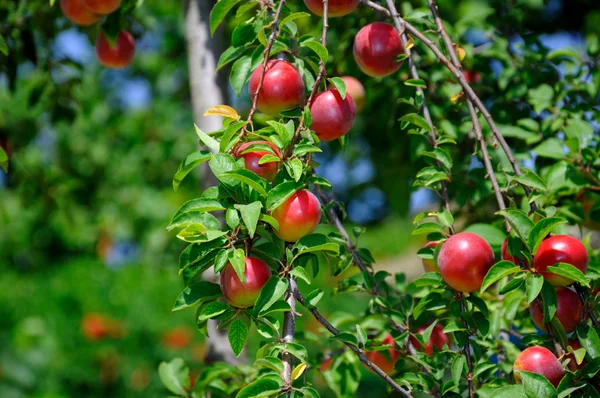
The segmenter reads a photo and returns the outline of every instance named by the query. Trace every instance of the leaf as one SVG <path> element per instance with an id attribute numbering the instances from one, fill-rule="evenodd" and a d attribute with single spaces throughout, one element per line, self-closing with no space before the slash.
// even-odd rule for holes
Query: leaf
<path id="1" fill-rule="evenodd" d="M 188 201 L 183 204 L 173 217 L 173 220 L 177 218 L 182 214 L 193 211 L 200 214 L 206 212 L 225 210 L 223 204 L 216 200 L 212 199 L 200 198 L 196 198 Z"/>
<path id="2" fill-rule="evenodd" d="M 295 380 L 299 378 L 303 374 L 306 369 L 308 365 L 305 363 L 303 362 L 294 368 L 294 369 L 291 376 L 292 380 Z"/>
<path id="3" fill-rule="evenodd" d="M 415 113 L 411 113 L 404 116 L 399 119 L 400 122 L 403 122 L 410 123 L 416 126 L 428 131 L 432 131 L 432 128 L 426 120 L 421 116 Z"/>
<path id="4" fill-rule="evenodd" d="M 240 138 L 239 134 L 235 139 L 232 139 L 236 133 L 246 125 L 246 121 L 241 121 L 239 122 L 231 123 L 226 129 L 221 138 L 220 145 L 220 152 L 229 152 L 239 139 Z"/>
<path id="5" fill-rule="evenodd" d="M 445 226 L 449 228 L 454 224 L 454 219 L 451 213 L 445 210 L 440 211 L 437 216 L 444 226 Z"/>
<path id="6" fill-rule="evenodd" d="M 252 24 L 244 24 L 236 26 L 232 34 L 231 41 L 231 45 L 235 47 L 241 47 L 246 46 L 252 42 L 257 39 L 255 28 Z"/>
<path id="7" fill-rule="evenodd" d="M 420 155 L 432 158 L 436 160 L 442 164 L 446 169 L 451 170 L 453 163 L 451 156 L 445 150 L 438 147 L 431 151 L 425 151 L 420 153 Z"/>
<path id="8" fill-rule="evenodd" d="M 426 222 L 419 225 L 413 230 L 412 235 L 427 234 L 435 232 L 439 233 L 443 233 L 443 231 L 442 227 L 438 224 L 434 222 Z"/>
<path id="9" fill-rule="evenodd" d="M 495 390 L 494 391 L 490 398 L 528 398 L 525 392 L 524 386 L 520 385 L 508 385 Z"/>
<path id="10" fill-rule="evenodd" d="M 577 327 L 577 335 L 582 346 L 586 351 L 587 355 L 593 360 L 600 357 L 600 339 L 595 329 L 587 325 L 581 325 Z"/>
<path id="11" fill-rule="evenodd" d="M 218 61 L 216 68 L 216 73 L 222 68 L 231 62 L 232 62 L 244 53 L 246 49 L 243 47 L 229 47 L 222 53 Z"/>
<path id="12" fill-rule="evenodd" d="M 233 230 L 234 229 L 239 225 L 240 220 L 239 216 L 238 211 L 232 208 L 228 208 L 225 215 L 226 224 Z"/>
<path id="13" fill-rule="evenodd" d="M 427 86 L 424 80 L 422 79 L 409 79 L 404 82 L 405 85 L 409 86 L 420 87 L 425 89 Z"/>
<path id="14" fill-rule="evenodd" d="M 534 225 L 532 221 L 522 211 L 518 210 L 509 209 L 496 212 L 497 216 L 498 215 L 504 216 L 509 223 L 513 228 L 519 237 L 528 248 L 528 241 L 529 235 Z"/>
<path id="15" fill-rule="evenodd" d="M 249 170 L 243 169 L 236 170 L 225 172 L 222 177 L 235 179 L 249 186 L 255 190 L 259 194 L 264 197 L 267 197 L 267 192 L 265 188 L 267 181 Z"/>
<path id="16" fill-rule="evenodd" d="M 533 397 L 537 398 L 541 397 L 550 398 L 556 398 L 557 394 L 555 389 L 546 377 L 536 373 L 524 371 L 518 371 L 519 374 L 522 380 L 526 395 L 529 397 Z"/>
<path id="17" fill-rule="evenodd" d="M 234 62 L 231 71 L 229 79 L 230 80 L 230 84 L 235 94 L 239 97 L 243 88 L 251 73 L 252 59 L 250 55 L 244 55 Z"/>
<path id="18" fill-rule="evenodd" d="M 543 180 L 535 173 L 531 171 L 527 171 L 526 173 L 521 175 L 522 176 L 517 176 L 513 177 L 513 180 L 517 181 L 522 184 L 542 191 L 547 191 L 547 188 Z"/>
<path id="19" fill-rule="evenodd" d="M 442 278 L 440 274 L 436 272 L 428 272 L 415 279 L 412 284 L 417 287 L 434 286 L 438 286 L 442 283 Z"/>
<path id="20" fill-rule="evenodd" d="M 203 322 L 207 320 L 215 317 L 225 312 L 229 307 L 228 305 L 221 301 L 213 301 L 202 307 L 201 311 L 197 319 L 197 322 Z"/>
<path id="21" fill-rule="evenodd" d="M 255 303 L 254 308 L 254 314 L 258 316 L 262 313 L 266 311 L 277 301 L 284 295 L 287 289 L 288 285 L 288 279 L 279 279 L 278 275 L 273 275 L 267 282 L 263 287 Z"/>
<path id="22" fill-rule="evenodd" d="M 334 85 L 334 86 L 340 94 L 341 98 L 344 99 L 346 98 L 347 88 L 345 83 L 341 78 L 337 77 L 332 77 L 334 78 L 329 78 L 328 81 Z"/>
<path id="23" fill-rule="evenodd" d="M 564 263 L 558 263 L 554 266 L 548 266 L 547 271 L 552 273 L 558 275 L 562 276 L 579 283 L 585 286 L 589 287 L 589 283 L 585 275 L 577 268 L 570 264 Z"/>
<path id="24" fill-rule="evenodd" d="M 489 287 L 496 282 L 505 277 L 513 274 L 520 271 L 520 267 L 509 261 L 502 260 L 490 268 L 485 277 L 483 281 L 481 286 L 480 293 L 483 293 Z"/>
<path id="25" fill-rule="evenodd" d="M 246 283 L 245 272 L 245 253 L 243 249 L 235 249 L 234 251 L 230 252 L 228 258 L 241 283 L 244 284 Z"/>
<path id="26" fill-rule="evenodd" d="M 273 229 L 278 231 L 279 229 L 279 224 L 277 220 L 273 217 L 269 215 L 265 214 L 261 214 L 259 218 L 260 220 L 269 224 L 273 227 Z"/>
<path id="27" fill-rule="evenodd" d="M 539 220 L 532 229 L 529 236 L 529 247 L 534 255 L 536 254 L 539 247 L 546 236 L 558 225 L 565 224 L 566 222 L 565 220 L 560 218 L 555 217 L 552 217 Z"/>
<path id="28" fill-rule="evenodd" d="M 294 245 L 294 249 L 298 251 L 298 255 L 303 254 L 321 251 L 325 251 L 330 252 L 336 255 L 340 254 L 339 253 L 339 245 L 336 243 L 330 241 L 326 235 L 314 233 L 303 237 Z"/>
<path id="29" fill-rule="evenodd" d="M 170 231 L 176 228 L 184 228 L 192 225 L 197 227 L 198 234 L 208 230 L 217 230 L 220 228 L 220 224 L 217 218 L 210 214 L 201 210 L 189 210 L 176 216 L 166 228 Z"/>
<path id="30" fill-rule="evenodd" d="M 282 141 L 283 147 L 287 147 L 292 141 L 293 137 L 293 131 L 290 135 L 290 132 L 286 126 L 285 124 L 279 123 L 275 121 L 267 121 L 266 123 L 271 127 L 272 127 Z"/>
<path id="31" fill-rule="evenodd" d="M 220 0 L 214 6 L 210 13 L 210 32 L 212 36 L 227 14 L 240 0 Z"/>
<path id="32" fill-rule="evenodd" d="M 297 278 L 302 280 L 308 284 L 311 284 L 312 280 L 312 279 L 304 267 L 294 267 L 290 272 L 290 274 Z"/>
<path id="33" fill-rule="evenodd" d="M 299 390 L 304 394 L 305 397 L 312 398 L 320 398 L 318 391 L 310 387 L 303 387 Z"/>
<path id="34" fill-rule="evenodd" d="M 544 280 L 543 276 L 539 274 L 527 273 L 526 280 L 526 298 L 527 304 L 531 304 L 538 296 L 541 291 L 544 284 Z"/>
<path id="35" fill-rule="evenodd" d="M 359 344 L 363 347 L 365 346 L 367 339 L 368 339 L 367 334 L 363 328 L 359 325 L 357 323 L 356 327 Z"/>
<path id="36" fill-rule="evenodd" d="M 164 386 L 170 391 L 179 396 L 186 396 L 187 394 L 186 388 L 189 383 L 189 371 L 182 358 L 176 358 L 169 362 L 161 362 L 158 371 L 160 379 Z"/>
<path id="37" fill-rule="evenodd" d="M 460 381 L 463 370 L 466 363 L 466 360 L 464 356 L 460 355 L 455 358 L 452 362 L 451 367 L 452 378 L 455 386 L 459 386 L 460 385 Z"/>
<path id="38" fill-rule="evenodd" d="M 564 142 L 556 138 L 551 137 L 546 139 L 533 149 L 533 152 L 542 157 L 560 160 L 564 159 L 566 152 Z"/>
<path id="39" fill-rule="evenodd" d="M 190 307 L 198 303 L 222 297 L 222 293 L 219 285 L 211 282 L 200 280 L 196 280 L 186 287 L 183 290 L 178 297 L 171 311 L 176 311 Z"/>
<path id="40" fill-rule="evenodd" d="M 273 370 L 278 373 L 282 372 L 284 368 L 283 362 L 279 358 L 273 357 L 267 357 L 256 360 L 254 364 L 256 366 L 260 366 Z"/>
<path id="41" fill-rule="evenodd" d="M 285 202 L 288 198 L 295 194 L 298 188 L 296 183 L 292 181 L 288 181 L 278 185 L 269 191 L 267 197 L 267 209 L 271 211 L 275 209 Z"/>
<path id="42" fill-rule="evenodd" d="M 552 319 L 556 313 L 557 309 L 557 297 L 556 292 L 553 286 L 546 281 L 544 281 L 543 286 L 541 291 L 543 306 L 543 318 L 544 323 L 549 323 Z"/>
<path id="43" fill-rule="evenodd" d="M 257 380 L 240 390 L 236 396 L 236 398 L 251 398 L 264 397 L 278 394 L 281 388 L 282 382 L 274 377 L 264 377 Z"/>
<path id="44" fill-rule="evenodd" d="M 196 152 L 189 155 L 183 160 L 174 176 L 173 181 L 173 187 L 176 192 L 182 181 L 194 168 L 203 163 L 211 159 L 211 152 L 204 150 Z M 0 147 L 0 151 L 4 152 Z"/>
<path id="45" fill-rule="evenodd" d="M 299 45 L 302 47 L 306 47 L 314 51 L 323 62 L 323 63 L 327 63 L 328 57 L 328 50 L 322 44 L 318 42 L 313 40 L 309 40 L 304 42 Z"/>
<path id="46" fill-rule="evenodd" d="M 195 129 L 198 136 L 201 142 L 209 148 L 212 153 L 216 153 L 219 152 L 219 146 L 220 146 L 219 142 L 207 134 L 202 131 L 195 123 L 194 125 Z"/>
<path id="47" fill-rule="evenodd" d="M 287 23 L 300 18 L 309 17 L 312 15 L 306 12 L 297 12 L 289 15 L 282 20 L 279 24 L 280 27 L 286 25 Z"/>
<path id="48" fill-rule="evenodd" d="M 239 211 L 250 236 L 250 238 L 253 238 L 255 233 L 258 222 L 261 212 L 263 206 L 261 202 L 257 201 L 247 205 L 241 205 L 237 204 L 233 206 Z"/>
<path id="49" fill-rule="evenodd" d="M 239 119 L 239 115 L 235 109 L 229 106 L 225 105 L 218 105 L 210 108 L 204 113 L 204 116 L 221 116 L 227 118 L 235 119 Z"/>
<path id="50" fill-rule="evenodd" d="M 266 163 L 276 162 L 280 162 L 281 160 L 281 158 L 275 155 L 271 154 L 267 154 L 263 156 L 262 156 L 258 163 L 260 165 L 262 165 Z"/>
<path id="51" fill-rule="evenodd" d="M 243 350 L 245 346 L 248 336 L 248 325 L 243 321 L 238 318 L 233 321 L 229 326 L 228 335 L 228 339 L 233 352 L 238 358 Z"/>
<path id="52" fill-rule="evenodd" d="M 319 148 L 313 145 L 305 144 L 300 144 L 295 147 L 293 151 L 293 155 L 299 157 L 304 155 L 308 153 L 319 153 L 323 151 Z"/>
<path id="53" fill-rule="evenodd" d="M 358 341 L 357 337 L 353 334 L 348 332 L 341 332 L 338 334 L 330 337 L 330 340 L 338 341 L 352 345 L 356 347 L 358 347 Z"/>
<path id="54" fill-rule="evenodd" d="M 294 179 L 297 183 L 299 181 L 302 176 L 302 173 L 304 169 L 304 165 L 302 161 L 298 158 L 294 158 L 289 161 L 286 165 L 287 166 L 289 171 L 291 171 L 290 174 Z"/>
<path id="55" fill-rule="evenodd" d="M 316 289 L 313 291 L 306 297 L 305 302 L 308 306 L 310 308 L 315 307 L 323 296 L 324 295 L 324 291 L 320 289 Z"/>

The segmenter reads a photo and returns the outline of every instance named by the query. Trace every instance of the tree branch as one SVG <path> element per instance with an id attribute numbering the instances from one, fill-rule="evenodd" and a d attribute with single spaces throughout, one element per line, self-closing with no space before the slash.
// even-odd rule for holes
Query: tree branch
<path id="1" fill-rule="evenodd" d="M 475 135 L 479 143 L 484 162 L 484 165 L 493 188 L 498 206 L 501 211 L 506 208 L 504 200 L 494 172 L 487 146 L 475 108 L 470 98 L 467 98 L 467 104 L 472 122 Z M 454 46 L 449 36 L 446 31 L 434 0 L 428 0 L 430 8 L 440 35 L 443 40 L 450 55 L 451 60 L 455 67 L 462 73 L 463 71 Z M 510 231 L 511 227 L 506 219 L 505 224 L 508 231 Z"/>
<path id="2" fill-rule="evenodd" d="M 252 105 L 247 119 L 247 123 L 253 127 L 252 119 L 257 109 L 257 105 L 260 91 L 262 88 L 264 76 L 265 76 L 268 62 L 270 57 L 270 53 L 273 43 L 278 32 L 278 24 L 281 13 L 285 0 L 280 0 L 280 2 L 277 9 L 273 21 L 270 23 L 273 25 L 273 29 L 268 39 L 266 47 L 264 51 L 264 58 L 258 84 L 257 89 L 252 98 Z M 243 128 L 243 133 L 247 132 L 247 125 Z"/>
<path id="3" fill-rule="evenodd" d="M 319 85 L 326 75 L 326 66 L 322 59 L 319 60 L 319 72 L 315 81 L 308 99 L 306 105 L 309 109 L 318 91 Z M 329 25 L 328 22 L 328 16 L 329 0 L 323 0 L 323 25 L 321 39 L 321 43 L 323 47 L 327 47 L 327 34 Z M 303 113 L 298 126 L 294 134 L 291 145 L 286 150 L 282 159 L 287 159 L 291 154 L 295 145 L 300 139 L 300 134 L 304 126 L 305 117 Z"/>
<path id="4" fill-rule="evenodd" d="M 470 398 L 474 398 L 473 375 L 473 362 L 471 357 L 470 348 L 470 333 L 466 332 L 468 336 L 465 343 L 464 350 L 468 368 L 467 380 L 468 386 L 468 394 Z M 470 330 L 467 322 L 462 314 L 467 312 L 466 305 L 463 293 L 458 293 L 460 302 L 461 312 L 461 319 L 464 328 L 468 331 Z"/>
<path id="5" fill-rule="evenodd" d="M 403 388 L 398 384 L 388 375 L 384 372 L 376 365 L 369 360 L 360 349 L 355 346 L 345 342 L 343 342 L 346 346 L 356 354 L 360 360 L 362 362 L 379 376 L 385 380 L 392 388 L 400 393 L 404 397 L 412 397 L 411 393 Z M 339 335 L 340 333 L 333 325 L 322 316 L 316 307 L 307 305 L 304 298 L 298 290 L 296 296 L 297 300 L 306 308 L 311 312 L 315 319 L 325 327 L 329 332 L 335 336 Z"/>
<path id="6" fill-rule="evenodd" d="M 294 338 L 296 318 L 296 295 L 299 293 L 296 282 L 292 276 L 288 274 L 288 290 L 286 294 L 286 302 L 290 305 L 291 311 L 284 312 L 284 317 L 282 338 L 283 342 L 290 343 L 294 343 Z M 282 376 L 287 388 L 291 387 L 292 379 L 291 377 L 294 364 L 294 356 L 290 353 L 284 352 L 282 356 L 283 368 Z"/>
<path id="7" fill-rule="evenodd" d="M 401 26 L 425 44 L 434 54 L 441 63 L 454 75 L 458 82 L 462 87 L 466 95 L 472 102 L 477 109 L 481 112 L 508 159 L 516 175 L 522 175 L 520 168 L 515 159 L 512 151 L 492 118 L 490 113 L 466 80 L 462 72 L 451 63 L 444 55 L 439 48 L 418 29 L 406 21 L 396 12 L 391 12 L 387 9 L 369 0 L 360 0 L 363 4 L 388 16 L 398 20 Z M 523 187 L 528 197 L 531 193 L 531 189 L 526 186 Z M 537 208 L 535 203 L 531 203 L 531 209 Z M 394 0 L 386 0 L 390 3 Z"/>

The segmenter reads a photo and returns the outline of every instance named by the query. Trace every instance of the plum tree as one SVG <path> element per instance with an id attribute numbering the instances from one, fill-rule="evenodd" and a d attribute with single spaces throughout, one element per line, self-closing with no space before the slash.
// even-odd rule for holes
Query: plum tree
<path id="1" fill-rule="evenodd" d="M 434 258 L 428 259 L 430 258 L 423 258 L 422 261 L 425 272 L 438 272 L 439 274 L 439 267 L 438 267 L 436 259 Z M 435 248 L 441 242 L 437 241 L 430 241 L 425 244 L 424 248 Z"/>
<path id="2" fill-rule="evenodd" d="M 73 22 L 79 25 L 85 26 L 89 26 L 95 24 L 103 17 L 100 15 L 87 8 L 84 4 L 83 0 L 61 0 L 60 3 L 61 8 L 65 16 Z"/>
<path id="3" fill-rule="evenodd" d="M 424 348 L 420 341 L 414 336 L 411 336 L 410 341 L 417 351 L 418 350 L 422 351 L 427 355 L 432 355 L 436 351 L 443 349 L 444 346 L 450 346 L 451 342 L 449 336 L 443 332 L 443 327 L 437 324 L 433 328 L 430 337 L 429 341 L 426 341 Z M 429 325 L 426 325 L 417 329 L 414 334 L 422 336 L 425 331 Z"/>
<path id="4" fill-rule="evenodd" d="M 328 17 L 337 17 L 344 16 L 354 11 L 360 0 L 329 0 L 328 5 Z M 324 12 L 324 6 L 322 0 L 303 0 L 309 10 L 315 14 L 319 16 L 323 16 Z"/>
<path id="5" fill-rule="evenodd" d="M 244 272 L 245 282 L 242 282 L 231 263 L 227 264 L 221 273 L 220 280 L 220 286 L 224 297 L 232 306 L 240 308 L 247 308 L 253 306 L 263 287 L 271 276 L 271 270 L 265 262 L 257 258 L 251 257 L 246 257 Z"/>
<path id="6" fill-rule="evenodd" d="M 311 192 L 307 190 L 300 190 L 292 195 L 272 212 L 272 216 L 276 219 L 279 225 L 279 229 L 275 230 L 275 234 L 281 239 L 287 242 L 294 242 L 307 235 L 314 232 L 321 219 L 321 206 L 316 196 Z"/>
<path id="7" fill-rule="evenodd" d="M 392 347 L 387 350 L 387 356 L 380 351 L 368 351 L 365 355 L 369 360 L 380 368 L 387 374 L 393 374 L 395 364 L 399 358 L 400 354 L 398 350 L 394 348 L 395 346 L 395 342 L 392 336 L 389 334 L 382 340 L 382 344 L 391 345 Z"/>
<path id="8" fill-rule="evenodd" d="M 524 350 L 518 355 L 513 367 L 515 380 L 518 384 L 522 382 L 520 375 L 519 377 L 518 371 L 526 371 L 539 374 L 546 377 L 556 388 L 565 374 L 565 372 L 560 362 L 552 352 L 545 347 L 537 346 L 533 346 Z"/>
<path id="9" fill-rule="evenodd" d="M 96 43 L 96 52 L 98 59 L 103 66 L 110 68 L 124 68 L 128 66 L 134 58 L 135 52 L 135 40 L 129 32 L 125 31 L 120 31 L 114 45 L 111 44 L 103 31 L 98 36 Z"/>
<path id="10" fill-rule="evenodd" d="M 111 13 L 117 10 L 121 6 L 122 0 L 82 0 L 84 5 L 93 12 L 97 14 L 106 15 Z"/>
<path id="11" fill-rule="evenodd" d="M 305 94 L 305 88 L 303 80 L 296 68 L 288 62 L 283 60 L 270 60 L 267 64 L 261 88 L 258 94 L 258 109 L 269 116 L 277 116 L 281 112 L 304 104 Z M 262 64 L 251 75 L 248 88 L 250 96 L 254 97 L 258 89 L 262 70 Z"/>
<path id="12" fill-rule="evenodd" d="M 310 109 L 312 116 L 312 128 L 320 139 L 324 141 L 330 141 L 342 137 L 351 130 L 356 118 L 356 106 L 352 96 L 348 94 L 343 99 L 337 89 L 329 89 L 317 95 L 311 105 Z"/>
<path id="13" fill-rule="evenodd" d="M 273 181 L 279 169 L 279 162 L 273 161 L 260 164 L 259 162 L 264 155 L 270 154 L 270 152 L 263 150 L 255 150 L 245 153 L 244 152 L 249 146 L 257 144 L 263 144 L 271 147 L 276 156 L 280 157 L 281 155 L 279 150 L 276 146 L 269 142 L 264 140 L 260 140 L 258 141 L 253 141 L 242 144 L 235 149 L 234 154 L 235 157 L 244 159 L 244 163 L 246 168 L 251 171 L 271 182 Z"/>
<path id="14" fill-rule="evenodd" d="M 568 235 L 557 235 L 546 239 L 541 243 L 533 260 L 533 267 L 544 276 L 544 278 L 554 286 L 566 286 L 574 282 L 573 280 L 547 271 L 547 267 L 556 265 L 558 263 L 566 263 L 575 267 L 585 274 L 588 268 L 588 254 L 584 245 L 577 239 Z"/>
<path id="15" fill-rule="evenodd" d="M 366 93 L 365 89 L 363 85 L 359 80 L 354 77 L 350 76 L 342 76 L 341 78 L 344 82 L 346 86 L 347 91 L 351 96 L 355 102 L 356 108 L 357 113 L 361 112 L 365 105 L 366 97 Z"/>
<path id="16" fill-rule="evenodd" d="M 494 264 L 494 254 L 490 245 L 482 238 L 474 233 L 466 232 L 462 232 L 452 236 L 442 244 L 438 257 L 438 266 L 443 279 L 454 289 L 460 292 L 473 292 L 480 289 L 484 278 L 489 270 Z"/>
<path id="17" fill-rule="evenodd" d="M 555 316 L 562 325 L 566 333 L 570 333 L 574 331 L 583 318 L 583 305 L 576 292 L 567 288 L 556 289 L 557 299 L 557 308 Z M 530 310 L 531 316 L 536 326 L 543 331 L 548 331 L 543 320 L 543 313 L 542 309 L 538 303 L 534 301 L 530 306 Z"/>
<path id="18" fill-rule="evenodd" d="M 353 52 L 355 60 L 359 67 L 365 74 L 375 77 L 383 77 L 391 74 L 398 70 L 403 62 L 395 60 L 399 55 L 404 53 L 404 48 L 399 34 L 393 26 L 389 24 L 381 22 L 376 22 L 363 27 L 356 36 L 354 41 Z"/>

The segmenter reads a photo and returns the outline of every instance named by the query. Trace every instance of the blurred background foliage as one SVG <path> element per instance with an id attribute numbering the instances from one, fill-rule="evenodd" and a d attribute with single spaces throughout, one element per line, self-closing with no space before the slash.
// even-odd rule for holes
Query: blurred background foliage
<path id="1" fill-rule="evenodd" d="M 183 26 L 183 7 L 180 1 L 145 1 L 128 20 L 138 48 L 133 65 L 123 71 L 104 70 L 94 57 L 93 46 L 98 28 L 76 28 L 48 0 L 0 1 L 0 32 L 9 51 L 0 53 L 0 143 L 10 155 L 9 172 L 0 174 L 0 397 L 133 396 L 161 396 L 156 373 L 157 364 L 176 355 L 199 367 L 203 356 L 200 334 L 191 332 L 185 347 L 169 348 L 164 336 L 178 325 L 191 325 L 189 314 L 170 314 L 171 301 L 180 289 L 176 255 L 184 247 L 164 230 L 168 220 L 182 202 L 198 193 L 201 177 L 187 179 L 176 194 L 171 187 L 172 176 L 180 162 L 197 145 L 193 130 Z M 596 229 L 597 197 L 584 191 L 595 185 L 576 162 L 564 161 L 549 169 L 547 160 L 566 157 L 564 147 L 580 154 L 583 165 L 597 171 L 600 8 L 595 0 L 438 0 L 442 17 L 447 21 L 451 36 L 466 50 L 465 69 L 522 162 L 552 182 L 552 193 L 541 200 L 558 207 L 562 215 Z M 319 172 L 333 182 L 338 198 L 345 201 L 351 222 L 370 225 L 361 241 L 378 259 L 399 255 L 415 242 L 410 236 L 410 214 L 428 207 L 435 199 L 427 190 L 414 190 L 414 175 L 422 166 L 415 155 L 426 143 L 400 129 L 396 120 L 413 109 L 414 88 L 398 83 L 408 77 L 406 64 L 395 79 L 371 79 L 360 73 L 352 57 L 353 36 L 360 27 L 382 17 L 360 6 L 352 16 L 330 21 L 328 74 L 357 76 L 367 88 L 367 103 L 344 149 L 337 142 L 329 144 L 321 156 Z M 459 141 L 454 154 L 454 183 L 450 185 L 462 223 L 491 220 L 494 203 L 470 134 L 458 85 L 418 42 L 419 62 L 436 124 Z M 117 331 L 98 340 L 85 338 L 83 318 L 95 312 Z M 422 22 L 415 9 L 426 2 L 402 1 L 401 11 L 417 24 Z M 318 35 L 321 28 L 314 17 L 296 20 L 301 31 Z M 247 111 L 249 103 L 245 89 L 239 99 L 229 92 L 230 102 Z M 326 301 L 330 311 L 354 304 L 338 298 Z M 223 34 L 226 39 L 238 22 L 232 17 Z M 289 2 L 292 9 L 305 11 L 302 1 Z M 540 148 L 541 138 L 557 140 Z M 506 162 L 502 155 L 494 153 L 496 162 Z"/>

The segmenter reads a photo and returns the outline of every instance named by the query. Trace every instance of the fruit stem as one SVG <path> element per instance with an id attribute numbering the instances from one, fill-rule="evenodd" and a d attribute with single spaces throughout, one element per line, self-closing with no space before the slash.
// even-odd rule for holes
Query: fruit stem
<path id="1" fill-rule="evenodd" d="M 265 76 L 272 46 L 278 31 L 278 24 L 285 0 L 281 0 L 276 11 L 274 18 L 271 24 L 273 26 L 272 31 L 268 39 L 267 44 L 263 54 L 264 58 L 257 88 L 252 99 L 252 105 L 247 120 L 247 125 L 243 127 L 242 136 L 248 132 L 247 128 L 248 124 L 254 129 L 253 123 L 252 119 L 257 109 L 259 94 L 262 88 L 264 76 Z"/>
<path id="2" fill-rule="evenodd" d="M 362 350 L 355 346 L 346 342 L 342 341 L 343 345 L 344 344 L 358 356 L 359 360 L 372 370 L 379 376 L 385 380 L 391 387 L 397 391 L 404 397 L 412 397 L 411 393 L 403 388 L 377 366 L 368 359 L 364 354 Z M 323 317 L 315 306 L 307 306 L 304 298 L 300 292 L 296 289 L 295 294 L 296 299 L 306 308 L 310 311 L 316 320 L 326 328 L 329 332 L 335 336 L 340 334 L 339 330 L 334 327 L 327 319 Z"/>

